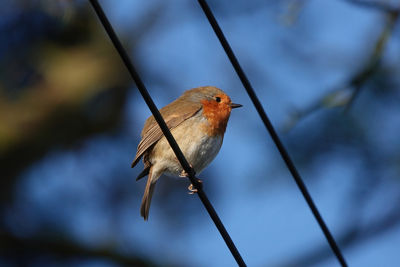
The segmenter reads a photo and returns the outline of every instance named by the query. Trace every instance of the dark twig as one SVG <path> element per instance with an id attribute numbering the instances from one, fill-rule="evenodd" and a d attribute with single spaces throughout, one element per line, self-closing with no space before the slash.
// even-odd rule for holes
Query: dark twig
<path id="1" fill-rule="evenodd" d="M 348 111 L 353 104 L 355 100 L 359 94 L 363 86 L 373 75 L 379 68 L 382 56 L 392 32 L 395 24 L 399 16 L 400 11 L 396 12 L 390 13 L 387 16 L 387 22 L 378 39 L 375 46 L 374 51 L 371 56 L 365 68 L 355 75 L 349 82 L 349 87 L 354 88 L 353 93 L 350 98 L 345 108 L 345 111 Z"/>
<path id="2" fill-rule="evenodd" d="M 344 84 L 333 89 L 328 93 L 304 109 L 294 111 L 287 122 L 284 127 L 286 131 L 290 130 L 299 120 L 323 108 L 344 107 L 344 112 L 348 112 L 354 104 L 355 100 L 360 94 L 362 90 L 370 79 L 379 71 L 382 57 L 397 21 L 399 17 L 400 11 L 387 14 L 386 24 L 382 30 L 375 44 L 373 51 L 362 68 L 351 76 Z"/>
<path id="3" fill-rule="evenodd" d="M 368 8 L 384 12 L 391 13 L 395 12 L 395 13 L 400 11 L 400 7 L 399 5 L 397 6 L 392 5 L 387 2 L 377 0 L 373 1 L 361 0 L 345 0 L 346 2 Z"/>
<path id="4" fill-rule="evenodd" d="M 243 84 L 243 85 L 252 101 L 264 124 L 271 136 L 294 179 L 322 230 L 333 252 L 342 266 L 347 266 L 346 262 L 341 252 L 323 219 L 319 212 L 295 166 L 288 153 L 277 134 L 258 98 L 247 77 L 241 67 L 229 44 L 224 35 L 209 7 L 205 0 L 198 0 L 198 1 L 204 12 L 208 20 L 219 40 L 239 77 Z"/>
<path id="5" fill-rule="evenodd" d="M 185 171 L 188 175 L 189 180 L 197 190 L 197 194 L 208 212 L 219 231 L 225 242 L 239 266 L 246 266 L 246 265 L 231 238 L 225 228 L 216 212 L 203 190 L 201 184 L 195 176 L 195 173 L 188 163 L 166 124 L 148 92 L 145 86 L 130 60 L 126 52 L 97 0 L 90 0 L 91 3 L 96 13 L 104 27 L 112 42 L 136 84 L 138 89 L 160 127 L 164 135 L 168 141 L 176 156 Z"/>

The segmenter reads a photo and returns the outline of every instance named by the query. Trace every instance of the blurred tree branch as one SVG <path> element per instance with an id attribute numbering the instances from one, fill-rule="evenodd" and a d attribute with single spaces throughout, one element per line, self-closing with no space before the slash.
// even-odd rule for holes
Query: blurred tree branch
<path id="1" fill-rule="evenodd" d="M 289 26 L 293 25 L 298 18 L 299 18 L 300 14 L 303 9 L 305 5 L 308 1 L 306 0 L 289 0 L 287 4 L 286 12 L 282 15 L 281 19 L 284 24 L 284 25 Z"/>
<path id="2" fill-rule="evenodd" d="M 150 262 L 148 259 L 144 259 L 137 257 L 128 256 L 115 252 L 115 248 L 111 247 L 95 248 L 89 248 L 71 240 L 52 236 L 48 237 L 44 236 L 37 236 L 33 238 L 21 238 L 8 233 L 0 233 L 0 255 L 6 259 L 15 258 L 13 261 L 22 264 L 19 266 L 27 266 L 41 257 L 54 258 L 55 261 L 65 261 L 84 258 L 90 260 L 98 259 L 109 260 L 122 266 L 157 266 L 154 262 Z"/>
<path id="3" fill-rule="evenodd" d="M 358 5 L 363 7 L 370 8 L 376 10 L 385 12 L 390 13 L 398 13 L 400 10 L 400 6 L 395 6 L 385 1 L 380 1 L 374 0 L 376 1 L 357 0 L 344 0 L 347 2 Z"/>
<path id="4" fill-rule="evenodd" d="M 101 32 L 72 33 L 91 37 L 75 44 L 66 44 L 63 40 L 47 41 L 37 47 L 33 46 L 31 64 L 37 73 L 37 79 L 21 90 L 15 99 L 10 99 L 6 94 L 8 89 L 5 84 L 0 84 L 0 139 L 0 156 L 2 177 L 1 181 L 2 199 L 7 198 L 11 187 L 19 173 L 28 165 L 42 156 L 52 147 L 56 145 L 69 145 L 89 135 L 114 128 L 118 124 L 129 83 L 125 70 L 121 67 L 110 46 L 105 45 L 105 39 L 101 36 Z M 91 28 L 69 25 L 77 30 L 84 31 Z M 78 24 L 83 22 L 77 17 Z"/>
<path id="5" fill-rule="evenodd" d="M 354 89 L 352 94 L 346 105 L 345 109 L 347 110 L 353 105 L 354 101 L 359 94 L 364 84 L 378 71 L 380 64 L 382 56 L 384 52 L 389 39 L 393 31 L 393 29 L 399 16 L 400 11 L 392 12 L 387 15 L 387 20 L 386 24 L 381 33 L 376 43 L 372 54 L 370 57 L 366 66 L 349 81 L 349 87 Z"/>
<path id="6" fill-rule="evenodd" d="M 398 209 L 400 202 L 397 202 L 397 205 L 393 205 L 394 208 L 384 216 L 376 218 L 368 226 L 361 226 L 358 224 L 353 224 L 340 234 L 337 234 L 337 238 L 339 245 L 343 250 L 374 238 L 388 231 L 392 230 L 400 225 L 400 214 Z M 331 252 L 327 246 L 317 245 L 315 249 L 303 254 L 288 261 L 277 264 L 277 266 L 287 267 L 296 266 L 311 266 L 319 263 L 333 256 Z"/>
<path id="7" fill-rule="evenodd" d="M 284 132 L 290 130 L 298 121 L 314 112 L 323 108 L 344 107 L 344 111 L 348 111 L 353 104 L 355 100 L 359 95 L 361 90 L 370 79 L 379 71 L 382 57 L 389 39 L 392 34 L 395 25 L 399 17 L 400 11 L 397 11 L 388 13 L 385 26 L 383 28 L 380 35 L 377 40 L 371 54 L 365 64 L 364 67 L 350 77 L 346 83 L 333 90 L 329 93 L 325 95 L 317 101 L 309 106 L 301 110 L 296 110 L 292 111 L 287 122 L 285 124 L 283 128 Z"/>
<path id="8" fill-rule="evenodd" d="M 0 202 L 9 201 L 13 186 L 20 172 L 33 162 L 39 159 L 53 147 L 71 146 L 93 134 L 115 130 L 119 126 L 124 110 L 126 95 L 132 82 L 109 40 L 95 18 L 84 8 L 77 9 L 67 21 L 60 14 L 54 18 L 54 14 L 36 15 L 45 13 L 39 6 L 28 4 L 21 12 L 27 14 L 23 18 L 33 14 L 41 19 L 36 24 L 53 25 L 50 33 L 42 31 L 43 36 L 35 36 L 34 40 L 14 46 L 16 51 L 7 54 L 18 56 L 20 64 L 16 63 L 15 57 L 6 55 L 0 66 L 4 80 L 0 80 L 0 170 L 2 177 L 0 184 L 1 192 Z M 144 18 L 132 30 L 131 38 L 124 40 L 132 46 L 153 26 L 159 17 L 163 4 L 158 4 L 150 8 L 149 14 L 144 14 Z M 28 82 L 21 83 L 27 61 L 32 75 L 28 76 Z M 28 29 L 19 29 L 22 33 Z"/>

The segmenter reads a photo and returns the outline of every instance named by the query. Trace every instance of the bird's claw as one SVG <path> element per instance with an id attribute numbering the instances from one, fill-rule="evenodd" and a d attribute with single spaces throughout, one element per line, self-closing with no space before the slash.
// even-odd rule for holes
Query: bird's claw
<path id="1" fill-rule="evenodd" d="M 198 192 L 199 191 L 195 188 L 194 188 L 193 184 L 190 184 L 188 188 L 189 191 L 188 194 L 192 195 Z"/>
<path id="2" fill-rule="evenodd" d="M 184 170 L 183 169 L 179 175 L 179 177 L 186 178 L 189 176 L 187 172 Z"/>
<path id="3" fill-rule="evenodd" d="M 198 189 L 194 188 L 193 184 L 190 184 L 188 187 L 189 192 L 187 193 L 191 195 L 192 195 L 198 192 Z M 201 181 L 203 180 L 198 179 L 197 180 L 197 181 L 200 185 L 201 187 L 203 182 Z"/>

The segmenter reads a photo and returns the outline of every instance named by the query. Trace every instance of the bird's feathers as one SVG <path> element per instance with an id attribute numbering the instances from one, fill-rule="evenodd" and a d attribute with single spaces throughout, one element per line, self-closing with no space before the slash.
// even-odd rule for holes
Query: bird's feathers
<path id="1" fill-rule="evenodd" d="M 141 215 L 146 221 L 148 218 L 149 212 L 152 196 L 155 188 L 156 182 L 158 178 L 160 175 L 159 173 L 157 174 L 154 173 L 152 168 L 149 168 L 149 176 L 146 185 L 144 194 L 142 200 L 142 202 L 140 210 Z M 153 175 L 158 175 L 158 177 L 154 177 Z"/>
<path id="2" fill-rule="evenodd" d="M 184 101 L 180 98 L 175 101 L 161 109 L 160 112 L 170 130 L 176 127 L 184 121 L 189 118 L 193 116 L 202 109 L 202 103 L 193 103 L 187 104 L 187 101 Z M 142 139 L 139 144 L 135 158 L 132 163 L 131 167 L 133 168 L 138 162 L 144 153 L 160 139 L 163 135 L 161 129 L 157 123 L 153 116 L 152 116 L 147 119 L 144 128 L 142 132 Z M 180 108 L 181 112 L 178 114 L 175 108 L 178 105 Z"/>
<path id="3" fill-rule="evenodd" d="M 149 174 L 149 171 L 151 167 L 150 165 L 149 165 L 145 167 L 141 173 L 137 176 L 136 181 L 137 181 Z"/>

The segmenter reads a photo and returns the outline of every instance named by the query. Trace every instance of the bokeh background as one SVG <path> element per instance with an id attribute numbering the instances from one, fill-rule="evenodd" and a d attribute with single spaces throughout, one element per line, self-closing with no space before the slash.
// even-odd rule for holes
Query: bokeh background
<path id="1" fill-rule="evenodd" d="M 2 0 L 0 17 L 0 266 L 236 266 L 234 261 L 198 198 L 187 194 L 188 181 L 164 177 L 158 182 L 148 223 L 138 215 L 145 182 L 133 180 L 143 167 L 130 168 L 144 121 L 150 113 L 87 1 Z M 318 0 L 242 1 L 209 0 L 210 5 L 266 110 L 288 150 L 350 266 L 400 266 L 400 34 L 398 1 L 373 0 Z M 101 4 L 124 44 L 158 107 L 166 105 L 187 89 L 205 85 L 219 86 L 244 108 L 233 111 L 221 151 L 216 159 L 199 177 L 203 179 L 205 190 L 246 262 L 251 266 L 338 266 L 323 235 L 270 138 L 196 1 L 130 0 L 101 0 Z"/>

